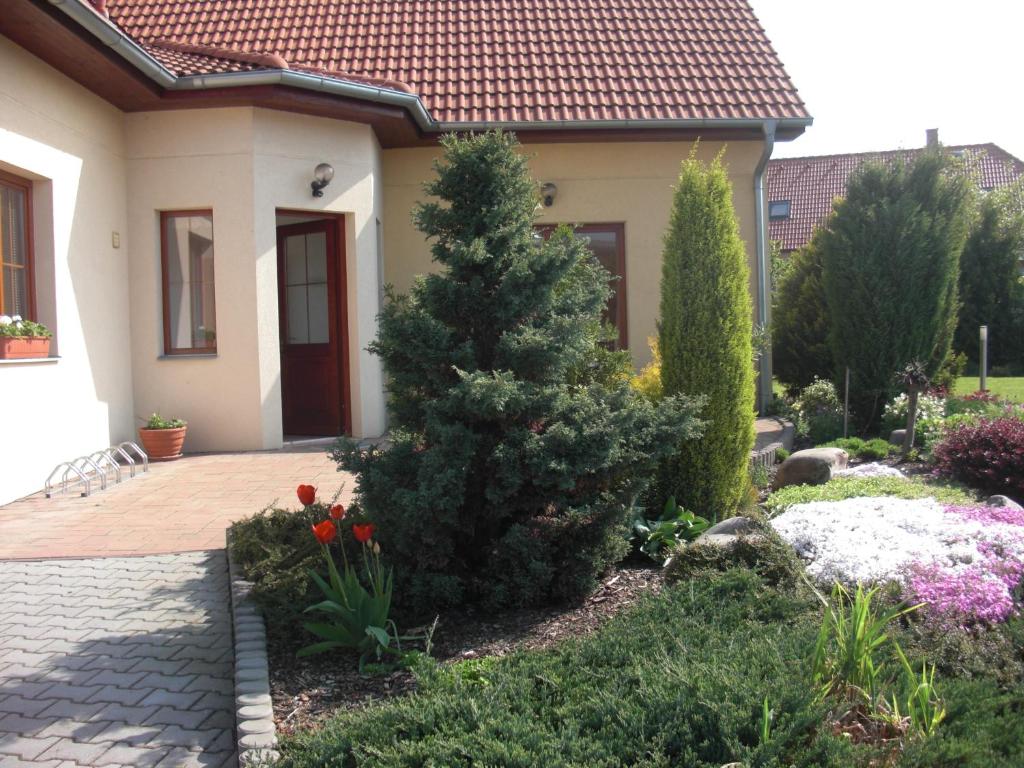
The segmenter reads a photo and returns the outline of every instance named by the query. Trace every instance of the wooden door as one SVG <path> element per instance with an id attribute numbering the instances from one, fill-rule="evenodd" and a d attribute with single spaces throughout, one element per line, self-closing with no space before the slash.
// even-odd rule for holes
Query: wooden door
<path id="1" fill-rule="evenodd" d="M 278 227 L 278 261 L 283 428 L 286 435 L 334 436 L 348 431 L 346 392 L 347 386 L 344 269 L 342 220 L 331 219 Z"/>

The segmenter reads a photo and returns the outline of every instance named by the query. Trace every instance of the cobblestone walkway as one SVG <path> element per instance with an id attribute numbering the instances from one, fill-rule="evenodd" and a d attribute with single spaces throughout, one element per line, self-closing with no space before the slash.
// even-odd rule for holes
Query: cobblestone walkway
<path id="1" fill-rule="evenodd" d="M 66 768 L 101 766 L 165 767 L 234 766 L 233 657 L 226 560 L 223 550 L 128 558 L 0 562 L 0 768 L 19 766 Z"/>

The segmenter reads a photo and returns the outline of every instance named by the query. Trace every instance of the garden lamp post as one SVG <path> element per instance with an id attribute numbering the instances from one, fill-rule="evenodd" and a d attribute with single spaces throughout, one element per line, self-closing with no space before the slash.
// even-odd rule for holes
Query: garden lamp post
<path id="1" fill-rule="evenodd" d="M 987 391 L 987 355 L 988 329 L 987 325 L 980 325 L 979 338 L 980 388 L 981 391 Z"/>

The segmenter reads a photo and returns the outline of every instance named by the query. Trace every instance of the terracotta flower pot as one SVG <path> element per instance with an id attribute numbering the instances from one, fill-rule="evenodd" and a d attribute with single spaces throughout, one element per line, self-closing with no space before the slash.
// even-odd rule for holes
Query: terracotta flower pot
<path id="1" fill-rule="evenodd" d="M 49 356 L 51 339 L 47 337 L 11 337 L 5 336 L 0 338 L 0 359 L 14 359 L 45 358 Z"/>
<path id="2" fill-rule="evenodd" d="M 140 428 L 139 433 L 144 449 L 150 460 L 171 460 L 179 458 L 182 454 L 182 449 L 185 438 L 187 427 L 165 429 L 156 429 Z"/>

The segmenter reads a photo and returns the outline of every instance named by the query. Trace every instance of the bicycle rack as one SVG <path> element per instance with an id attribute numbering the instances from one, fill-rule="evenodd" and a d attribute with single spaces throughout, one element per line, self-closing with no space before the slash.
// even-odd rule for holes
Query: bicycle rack
<path id="1" fill-rule="evenodd" d="M 89 496 L 91 492 L 91 484 L 88 477 L 76 466 L 71 462 L 64 462 L 55 468 L 47 479 L 44 488 L 47 499 L 52 497 L 54 488 L 53 481 L 56 475 L 63 469 L 65 469 L 60 481 L 61 485 L 61 493 L 67 493 L 68 487 L 68 478 L 69 474 L 74 474 L 81 483 L 83 488 L 80 495 L 84 497 Z"/>
<path id="2" fill-rule="evenodd" d="M 112 458 L 109 450 L 98 451 L 90 455 L 90 459 L 94 460 L 100 467 L 108 467 L 113 470 L 115 483 L 120 483 L 122 480 L 122 474 L 120 465 Z"/>
<path id="3" fill-rule="evenodd" d="M 107 479 L 106 474 L 94 460 L 89 456 L 81 456 L 74 460 L 74 464 L 84 471 L 87 474 L 94 473 L 100 484 L 100 489 L 105 490 L 107 486 Z"/>
<path id="4" fill-rule="evenodd" d="M 117 446 L 123 451 L 127 449 L 133 452 L 142 460 L 143 466 L 143 472 L 148 472 L 148 456 L 134 441 L 124 441 Z"/>
<path id="5" fill-rule="evenodd" d="M 105 490 L 112 476 L 114 483 L 119 483 L 124 479 L 121 462 L 128 466 L 130 479 L 134 477 L 141 461 L 142 472 L 148 472 L 148 455 L 133 441 L 125 441 L 115 446 L 59 464 L 51 473 L 44 484 L 45 498 L 52 498 L 55 492 L 56 480 L 59 475 L 60 493 L 67 494 L 71 483 L 77 482 L 81 487 L 80 495 L 86 497 L 90 495 L 97 479 L 101 490 Z"/>

